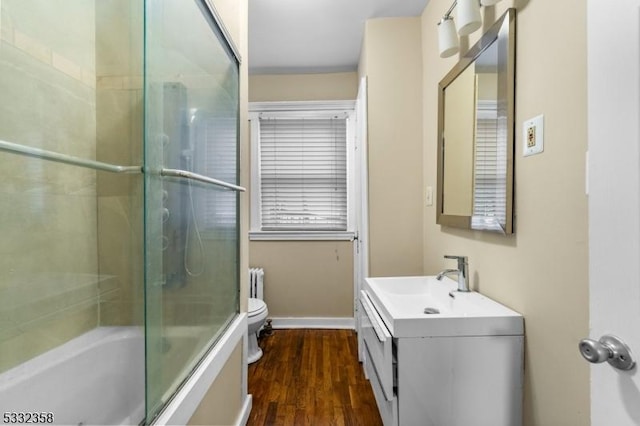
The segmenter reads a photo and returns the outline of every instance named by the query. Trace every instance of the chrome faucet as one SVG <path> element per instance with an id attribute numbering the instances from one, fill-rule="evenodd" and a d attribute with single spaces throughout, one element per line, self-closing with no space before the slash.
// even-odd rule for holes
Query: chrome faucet
<path id="1" fill-rule="evenodd" d="M 458 264 L 458 269 L 446 269 L 440 272 L 435 278 L 440 281 L 445 275 L 452 274 L 457 274 L 458 289 L 456 290 L 459 292 L 469 292 L 468 279 L 468 258 L 465 256 L 457 256 L 445 255 L 444 258 L 447 259 L 453 259 L 457 260 Z"/>

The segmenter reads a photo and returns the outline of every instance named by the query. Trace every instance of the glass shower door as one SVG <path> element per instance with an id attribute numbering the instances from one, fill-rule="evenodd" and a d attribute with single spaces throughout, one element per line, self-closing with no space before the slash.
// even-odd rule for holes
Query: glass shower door
<path id="1" fill-rule="evenodd" d="M 146 366 L 146 396 L 147 422 L 151 421 L 180 386 L 239 311 L 238 208 L 238 131 L 239 85 L 238 62 L 218 28 L 204 0 L 163 0 L 146 3 L 145 22 L 145 280 Z"/>

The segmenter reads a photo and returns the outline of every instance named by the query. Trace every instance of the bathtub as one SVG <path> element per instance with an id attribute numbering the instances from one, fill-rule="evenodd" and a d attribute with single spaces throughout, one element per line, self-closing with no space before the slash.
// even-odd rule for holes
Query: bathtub
<path id="1" fill-rule="evenodd" d="M 1 374 L 0 379 L 0 417 L 7 413 L 45 413 L 52 413 L 54 422 L 45 421 L 38 424 L 77 425 L 138 425 L 145 418 L 145 387 L 144 336 L 142 327 L 99 327 Z M 238 343 L 244 340 L 243 351 L 244 366 L 242 381 L 243 403 L 234 425 L 245 425 L 251 409 L 252 397 L 247 394 L 246 343 L 247 324 L 246 313 L 242 313 L 231 322 L 212 349 L 206 354 L 187 379 L 153 421 L 153 425 L 184 425 L 188 422 Z M 169 341 L 172 347 L 178 347 L 191 337 L 188 330 L 182 329 L 171 335 Z M 0 419 L 0 424 L 11 424 L 11 421 Z"/>
<path id="2" fill-rule="evenodd" d="M 7 413 L 53 413 L 44 423 L 66 425 L 138 425 L 145 417 L 144 347 L 144 337 L 142 327 L 99 327 L 18 366 L 0 375 L 0 415 Z M 53 423 L 49 421 L 53 416 Z"/>

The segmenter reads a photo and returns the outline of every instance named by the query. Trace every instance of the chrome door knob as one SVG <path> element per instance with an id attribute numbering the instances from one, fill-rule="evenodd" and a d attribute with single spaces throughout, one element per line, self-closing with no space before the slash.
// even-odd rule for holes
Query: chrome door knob
<path id="1" fill-rule="evenodd" d="M 604 335 L 597 341 L 590 339 L 582 339 L 579 343 L 579 348 L 580 352 L 585 359 L 592 363 L 600 363 L 606 361 L 612 366 L 621 370 L 630 370 L 634 368 L 635 362 L 631 354 L 630 350 L 624 342 L 615 336 L 611 335 Z"/>
<path id="2" fill-rule="evenodd" d="M 612 357 L 612 352 L 610 349 L 599 342 L 591 339 L 582 339 L 579 345 L 580 351 L 583 357 L 588 361 L 592 363 L 601 363 L 607 360 Z"/>

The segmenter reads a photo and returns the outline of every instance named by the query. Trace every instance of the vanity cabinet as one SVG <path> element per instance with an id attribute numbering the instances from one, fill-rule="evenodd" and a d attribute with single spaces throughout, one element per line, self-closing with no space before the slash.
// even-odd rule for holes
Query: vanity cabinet
<path id="1" fill-rule="evenodd" d="M 397 367 L 394 340 L 386 327 L 374 306 L 363 291 L 359 300 L 360 326 L 360 332 L 362 336 L 362 344 L 360 348 L 360 356 L 366 378 L 371 382 L 372 388 L 384 425 L 398 425 L 398 401 L 396 396 L 397 386 Z"/>
<path id="2" fill-rule="evenodd" d="M 428 336 L 429 331 L 425 329 L 425 337 L 394 337 L 384 321 L 384 310 L 378 308 L 374 299 L 363 289 L 360 294 L 358 314 L 361 326 L 362 342 L 359 351 L 365 373 L 371 384 L 384 426 L 521 426 L 522 420 L 523 335 L 484 335 Z"/>

